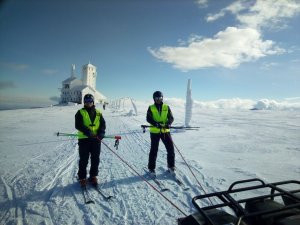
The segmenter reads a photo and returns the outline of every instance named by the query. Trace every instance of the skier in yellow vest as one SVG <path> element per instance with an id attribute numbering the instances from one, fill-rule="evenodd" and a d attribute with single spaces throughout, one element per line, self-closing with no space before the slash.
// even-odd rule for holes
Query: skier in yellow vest
<path id="1" fill-rule="evenodd" d="M 87 93 L 84 97 L 84 107 L 77 112 L 75 116 L 75 127 L 78 131 L 79 158 L 79 163 L 78 178 L 81 186 L 85 186 L 87 183 L 86 175 L 87 177 L 87 167 L 90 156 L 91 158 L 91 163 L 88 180 L 92 185 L 97 186 L 98 184 L 97 178 L 98 174 L 98 168 L 100 160 L 101 142 L 105 134 L 106 124 L 102 114 L 99 110 L 95 108 L 93 95 Z"/>
<path id="2" fill-rule="evenodd" d="M 148 166 L 149 172 L 155 176 L 156 161 L 159 143 L 160 139 L 161 139 L 165 146 L 167 151 L 167 162 L 168 170 L 171 174 L 175 172 L 175 158 L 174 147 L 172 139 L 170 132 L 170 126 L 174 120 L 170 107 L 166 104 L 163 103 L 163 94 L 159 91 L 155 91 L 153 95 L 154 104 L 149 106 L 147 113 L 147 122 L 151 124 L 150 130 L 151 146 L 149 156 Z"/>

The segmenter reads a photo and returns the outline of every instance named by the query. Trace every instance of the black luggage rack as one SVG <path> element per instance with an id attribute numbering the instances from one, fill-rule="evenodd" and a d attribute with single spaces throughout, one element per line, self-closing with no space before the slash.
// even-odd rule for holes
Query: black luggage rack
<path id="1" fill-rule="evenodd" d="M 271 183 L 267 184 L 260 179 L 250 179 L 244 180 L 237 181 L 231 184 L 227 191 L 218 192 L 196 196 L 191 200 L 199 213 L 193 218 L 199 222 L 194 224 L 207 225 L 233 224 L 238 225 L 242 224 L 245 225 L 293 225 L 295 224 L 300 225 L 300 181 L 293 180 Z M 248 191 L 257 192 L 262 189 L 267 190 L 269 194 L 265 194 L 249 198 L 242 198 L 237 200 L 236 197 L 240 193 Z M 234 188 L 239 185 L 258 181 L 259 185 L 255 185 L 238 188 Z M 290 186 L 292 185 L 297 187 L 297 189 L 289 190 L 278 187 L 286 185 Z M 213 205 L 201 207 L 198 203 L 205 203 L 208 199 Z M 233 211 L 235 215 L 231 215 L 223 210 L 225 207 L 229 207 Z M 220 203 L 213 204 L 210 199 L 215 196 Z M 281 202 L 275 201 L 275 197 L 281 197 Z M 219 217 L 224 217 L 224 213 L 226 218 L 216 218 Z"/>

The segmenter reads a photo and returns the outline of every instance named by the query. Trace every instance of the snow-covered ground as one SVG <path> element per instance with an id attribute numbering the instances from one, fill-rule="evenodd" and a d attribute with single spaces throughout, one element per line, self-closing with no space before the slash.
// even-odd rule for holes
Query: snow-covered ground
<path id="1" fill-rule="evenodd" d="M 74 126 L 74 115 L 81 106 L 65 106 L 34 109 L 24 109 L 0 111 L 0 177 L 0 224 L 79 224 L 109 224 L 113 225 L 134 224 L 176 224 L 176 218 L 183 217 L 182 213 L 142 180 L 102 144 L 99 180 L 103 189 L 116 197 L 111 201 L 106 201 L 95 191 L 90 188 L 90 193 L 96 204 L 85 205 L 76 178 L 78 159 L 78 148 L 76 139 L 57 137 L 53 134 L 57 131 L 71 133 L 76 132 Z M 197 131 L 177 131 L 172 133 L 174 143 L 188 162 L 200 183 L 201 188 L 177 152 L 176 163 L 180 177 L 190 189 L 186 191 L 165 176 L 166 164 L 166 150 L 161 142 L 157 163 L 157 176 L 171 189 L 163 194 L 187 215 L 195 211 L 191 201 L 192 197 L 200 194 L 227 189 L 232 182 L 239 179 L 260 178 L 267 182 L 273 182 L 294 179 L 300 180 L 300 108 L 276 107 L 272 104 L 269 110 L 249 110 L 242 107 L 221 110 L 220 107 L 211 107 L 195 102 L 190 125 L 202 127 Z M 143 168 L 147 165 L 150 142 L 149 132 L 143 133 L 140 124 L 146 124 L 145 117 L 148 103 L 136 102 L 135 106 L 139 115 L 135 115 L 135 109 L 129 107 L 116 110 L 108 107 L 103 113 L 107 123 L 107 134 L 117 134 L 122 136 L 117 153 L 141 174 L 145 175 Z M 175 118 L 175 125 L 184 125 L 184 104 L 171 99 L 169 102 Z M 114 141 L 109 138 L 103 141 L 113 149 Z M 267 101 L 261 101 L 257 105 L 260 109 L 267 105 Z M 254 102 L 248 102 L 249 106 Z"/>

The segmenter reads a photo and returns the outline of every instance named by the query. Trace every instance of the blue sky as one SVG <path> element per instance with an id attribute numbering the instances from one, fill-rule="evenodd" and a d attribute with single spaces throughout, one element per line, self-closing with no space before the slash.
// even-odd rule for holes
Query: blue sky
<path id="1" fill-rule="evenodd" d="M 0 91 L 1 99 L 34 99 L 38 97 L 43 100 L 60 95 L 61 82 L 70 76 L 71 64 L 75 64 L 77 77 L 81 78 L 81 67 L 89 61 L 98 68 L 97 89 L 110 99 L 129 97 L 139 100 L 150 100 L 155 90 L 161 90 L 166 97 L 185 98 L 187 81 L 190 77 L 192 81 L 192 99 L 205 101 L 228 98 L 242 98 L 258 100 L 264 98 L 278 100 L 300 96 L 300 1 L 294 0 L 275 1 L 271 0 L 255 1 L 179 0 L 110 0 L 77 0 L 73 1 L 33 0 L 24 1 L 18 0 L 0 2 Z"/>

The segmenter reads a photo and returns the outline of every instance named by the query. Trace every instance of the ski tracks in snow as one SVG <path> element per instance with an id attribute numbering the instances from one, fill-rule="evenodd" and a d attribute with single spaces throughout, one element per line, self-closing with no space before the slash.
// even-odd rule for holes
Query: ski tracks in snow
<path id="1" fill-rule="evenodd" d="M 102 143 L 99 172 L 99 179 L 102 190 L 115 196 L 112 200 L 107 201 L 92 188 L 87 188 L 95 204 L 85 205 L 81 193 L 79 185 L 75 177 L 78 169 L 78 149 L 77 140 L 71 139 L 59 144 L 40 144 L 38 148 L 40 153 L 32 157 L 17 172 L 7 173 L 0 178 L 2 195 L 0 199 L 3 206 L 0 212 L 0 224 L 55 224 L 59 225 L 66 224 L 97 224 L 120 225 L 126 224 L 130 225 L 157 224 L 176 224 L 176 219 L 184 215 L 170 204 L 126 165 L 113 154 Z M 142 168 L 147 167 L 150 144 L 149 132 L 143 134 L 140 125 L 145 121 L 138 121 L 140 117 L 134 118 L 112 113 L 105 117 L 107 124 L 107 134 L 121 135 L 119 149 L 115 151 L 113 139 L 103 139 L 105 143 L 132 166 L 140 175 L 145 177 L 145 173 Z M 166 162 L 166 150 L 161 142 L 157 160 L 157 168 L 158 178 L 167 185 L 170 190 L 163 193 L 166 197 L 187 214 L 192 213 L 194 208 L 191 202 L 192 197 L 203 193 L 196 181 L 177 154 L 176 161 L 180 178 L 190 190 L 185 191 L 171 179 L 165 178 Z M 208 179 L 201 173 L 201 167 L 192 161 L 191 166 L 204 188 L 210 192 L 213 188 L 204 180 Z M 137 129 L 131 130 L 133 126 L 132 122 L 136 124 Z M 151 185 L 156 185 L 150 180 Z"/>
<path id="2" fill-rule="evenodd" d="M 144 182 L 133 172 L 129 168 L 129 167 L 117 159 L 117 164 L 110 164 L 117 171 L 112 171 L 113 176 L 109 178 L 110 182 L 114 182 L 113 187 L 115 195 L 119 196 L 123 215 L 125 215 L 128 224 L 174 224 L 177 222 L 173 219 L 183 216 L 181 213 Z M 150 147 L 150 140 L 149 133 L 143 133 L 141 129 L 132 130 L 132 123 L 136 123 L 136 127 L 139 128 L 143 121 L 129 119 L 125 116 L 116 117 L 105 117 L 108 125 L 108 134 L 121 134 L 122 138 L 120 142 L 119 149 L 115 151 L 128 162 L 137 171 L 143 176 L 145 176 L 144 172 L 141 168 L 147 167 L 148 161 L 148 154 Z M 197 183 L 194 178 L 189 175 L 189 171 L 185 169 L 185 165 L 181 161 L 177 165 L 180 170 L 180 177 L 183 181 L 191 189 L 188 191 L 183 191 L 182 188 L 171 179 L 164 178 L 165 171 L 163 168 L 167 169 L 166 150 L 161 142 L 157 160 L 158 174 L 158 178 L 168 186 L 172 190 L 163 194 L 167 197 L 186 213 L 192 213 L 194 208 L 191 202 L 191 198 L 198 194 L 204 194 Z M 213 188 L 204 182 L 205 178 L 200 171 L 201 167 L 198 165 L 192 165 L 192 169 L 206 190 L 212 190 Z M 101 154 L 107 151 L 103 145 Z M 103 165 L 110 162 L 100 161 Z M 180 157 L 177 153 L 177 160 Z M 135 206 L 136 201 L 140 202 Z M 150 181 L 154 186 L 154 182 Z M 138 220 L 133 220 L 138 217 Z M 111 157 L 116 158 L 112 155 Z M 162 208 L 159 207 L 161 204 Z"/>
<path id="3" fill-rule="evenodd" d="M 58 224 L 52 221 L 55 219 L 55 208 L 60 204 L 64 204 L 66 196 L 69 196 L 70 183 L 75 170 L 77 153 L 75 147 L 74 139 L 58 145 L 52 149 L 44 149 L 44 153 L 35 156 L 26 162 L 22 168 L 12 174 L 8 173 L 1 177 L 1 181 L 4 185 L 6 190 L 1 199 L 8 199 L 2 203 L 5 205 L 4 210 L 1 210 L 0 219 L 1 224 Z"/>

